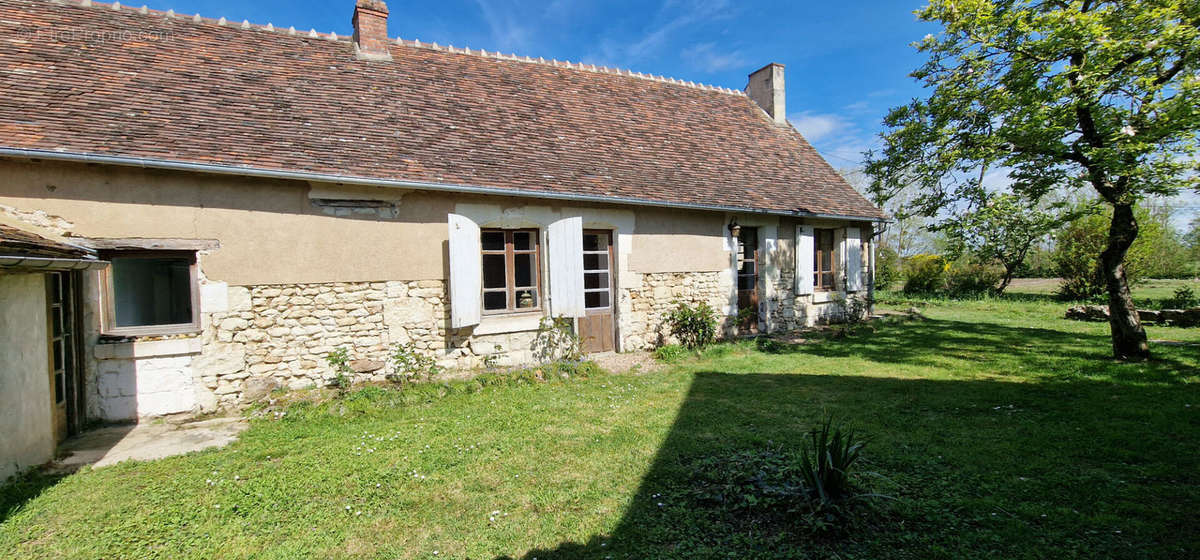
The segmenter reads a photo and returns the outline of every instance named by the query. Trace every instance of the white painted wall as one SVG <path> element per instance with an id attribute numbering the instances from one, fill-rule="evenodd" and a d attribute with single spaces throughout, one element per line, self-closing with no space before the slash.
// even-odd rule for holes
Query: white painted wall
<path id="1" fill-rule="evenodd" d="M 19 471 L 41 464 L 53 458 L 55 446 L 52 424 L 52 400 L 49 376 L 47 327 L 44 274 L 0 274 L 0 482 Z"/>

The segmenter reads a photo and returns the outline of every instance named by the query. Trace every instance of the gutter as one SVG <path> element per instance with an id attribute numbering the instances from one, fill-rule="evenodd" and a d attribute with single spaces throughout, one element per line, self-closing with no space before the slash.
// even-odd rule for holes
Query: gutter
<path id="1" fill-rule="evenodd" d="M 0 256 L 0 269 L 13 268 L 36 270 L 100 270 L 105 268 L 111 263 L 104 261 L 85 259 L 51 258 L 12 256 Z"/>
<path id="2" fill-rule="evenodd" d="M 643 206 L 797 217 L 821 218 L 876 222 L 886 222 L 884 218 L 792 211 L 774 211 L 731 206 L 667 202 L 628 197 L 574 194 L 468 185 L 374 178 L 224 165 L 196 163 L 162 159 L 61 152 L 45 150 L 10 148 L 0 148 L 0 157 L 22 158 L 120 166 L 274 179 L 321 182 L 348 185 L 393 188 L 400 188 L 501 196 L 510 196 L 586 202 Z"/>

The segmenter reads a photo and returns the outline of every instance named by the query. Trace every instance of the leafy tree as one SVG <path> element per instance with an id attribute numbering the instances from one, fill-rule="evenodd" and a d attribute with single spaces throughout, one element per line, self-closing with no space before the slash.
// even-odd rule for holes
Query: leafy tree
<path id="1" fill-rule="evenodd" d="M 1011 194 L 989 195 L 973 210 L 946 220 L 934 227 L 947 235 L 949 256 L 956 259 L 966 254 L 981 263 L 998 262 L 1003 269 L 1003 274 L 994 292 L 1003 293 L 1035 243 L 1048 237 L 1063 224 L 1071 220 L 1074 215 L 1058 205 L 1043 207 L 1027 204 L 1021 197 Z"/>
<path id="2" fill-rule="evenodd" d="M 1099 256 L 1108 240 L 1107 231 L 1111 222 L 1111 209 L 1098 212 L 1088 212 L 1065 225 L 1057 236 L 1053 257 L 1063 283 L 1059 293 L 1065 300 L 1089 300 L 1099 298 L 1105 291 L 1104 277 Z M 1149 277 L 1172 277 L 1181 275 L 1184 263 L 1182 246 L 1169 222 L 1169 216 L 1160 209 L 1139 206 L 1133 211 L 1141 233 L 1128 250 L 1124 269 L 1127 280 L 1132 286 Z"/>
<path id="3" fill-rule="evenodd" d="M 1133 206 L 1146 195 L 1167 195 L 1198 187 L 1197 131 L 1200 127 L 1200 3 L 1195 0 L 933 0 L 916 14 L 921 20 L 942 23 L 944 32 L 916 44 L 929 60 L 912 75 L 931 89 L 928 97 L 891 110 L 884 122 L 889 127 L 881 154 L 869 153 L 867 171 L 873 178 L 872 189 L 885 198 L 897 187 L 920 184 L 922 210 L 930 216 L 954 201 L 979 199 L 988 167 L 1004 170 L 1013 181 L 1013 192 L 1033 203 L 1053 189 L 1092 190 L 1112 209 L 1105 247 L 1099 257 L 1109 304 L 1113 353 L 1120 359 L 1143 359 L 1149 356 L 1148 343 L 1130 295 L 1124 267 L 1125 256 L 1140 231 Z"/>

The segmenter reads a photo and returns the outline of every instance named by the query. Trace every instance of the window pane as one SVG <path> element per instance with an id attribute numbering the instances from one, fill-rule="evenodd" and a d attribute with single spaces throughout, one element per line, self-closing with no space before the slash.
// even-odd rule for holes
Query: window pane
<path id="1" fill-rule="evenodd" d="M 113 285 L 115 316 L 115 325 L 120 327 L 183 324 L 192 322 L 190 261 L 185 258 L 115 258 L 112 262 L 111 274 Z"/>
<path id="2" fill-rule="evenodd" d="M 65 398 L 65 376 L 61 373 L 55 374 L 55 403 L 62 403 Z"/>
<path id="3" fill-rule="evenodd" d="M 482 249 L 486 251 L 499 251 L 504 250 L 505 240 L 504 232 L 500 231 L 483 231 L 481 234 L 481 241 Z"/>
<path id="4" fill-rule="evenodd" d="M 64 349 L 63 342 L 61 339 L 53 341 L 53 370 L 62 370 L 64 363 Z"/>
<path id="5" fill-rule="evenodd" d="M 756 274 L 756 263 L 753 261 L 743 261 L 739 272 L 742 274 Z"/>
<path id="6" fill-rule="evenodd" d="M 828 271 L 832 270 L 832 253 L 829 251 L 823 251 L 822 254 L 821 271 Z"/>
<path id="7" fill-rule="evenodd" d="M 515 287 L 531 287 L 536 286 L 537 271 L 536 270 L 536 259 L 534 254 L 515 254 L 514 259 L 515 271 L 514 273 Z"/>
<path id="8" fill-rule="evenodd" d="M 507 308 L 507 293 L 503 291 L 499 291 L 497 292 L 485 292 L 483 295 L 484 310 L 503 310 Z"/>
<path id="9" fill-rule="evenodd" d="M 63 275 L 57 273 L 51 275 L 50 280 L 52 284 L 52 303 L 61 303 L 63 300 L 63 296 L 62 283 Z"/>
<path id="10" fill-rule="evenodd" d="M 606 254 L 585 254 L 583 257 L 585 270 L 599 271 L 606 271 L 609 269 L 608 264 L 608 258 Z"/>
<path id="11" fill-rule="evenodd" d="M 602 234 L 585 234 L 583 238 L 583 251 L 607 251 L 609 243 L 609 236 Z"/>
<path id="12" fill-rule="evenodd" d="M 826 288 L 832 288 L 834 283 L 833 278 L 833 274 L 828 272 L 821 274 L 822 282 L 822 286 Z"/>
<path id="13" fill-rule="evenodd" d="M 587 289 L 609 288 L 608 274 L 603 272 L 598 273 L 585 273 L 584 278 L 585 279 L 584 288 Z"/>
<path id="14" fill-rule="evenodd" d="M 751 290 L 755 289 L 755 283 L 756 277 L 752 275 L 750 276 L 738 276 L 738 290 Z"/>
<path id="15" fill-rule="evenodd" d="M 605 308 L 609 307 L 609 294 L 606 290 L 602 292 L 585 292 L 585 307 L 590 309 L 599 308 Z"/>
<path id="16" fill-rule="evenodd" d="M 62 335 L 62 314 L 61 309 L 55 308 L 50 311 L 52 318 L 52 336 L 56 337 Z"/>
<path id="17" fill-rule="evenodd" d="M 514 250 L 523 251 L 533 250 L 534 246 L 534 234 L 531 232 L 514 232 L 513 236 L 514 238 Z"/>
<path id="18" fill-rule="evenodd" d="M 516 309 L 528 309 L 537 307 L 537 295 L 536 290 L 517 290 L 517 296 Z"/>
<path id="19" fill-rule="evenodd" d="M 507 280 L 505 259 L 504 255 L 483 255 L 483 286 L 485 289 L 490 288 L 502 288 L 506 287 Z"/>

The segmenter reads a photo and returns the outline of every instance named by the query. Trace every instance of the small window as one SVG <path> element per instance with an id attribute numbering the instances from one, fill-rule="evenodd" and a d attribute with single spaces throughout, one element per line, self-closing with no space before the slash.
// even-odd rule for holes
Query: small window
<path id="1" fill-rule="evenodd" d="M 148 251 L 144 252 L 116 252 L 103 256 L 112 263 L 103 274 L 105 301 L 105 333 L 117 335 L 158 335 L 199 331 L 198 287 L 195 252 Z"/>
<path id="2" fill-rule="evenodd" d="M 835 242 L 835 229 L 814 229 L 814 286 L 817 291 L 828 291 L 835 290 L 836 265 Z"/>
<path id="3" fill-rule="evenodd" d="M 535 311 L 541 308 L 539 237 L 537 230 L 483 230 L 481 234 L 482 262 L 483 312 L 490 314 Z"/>

